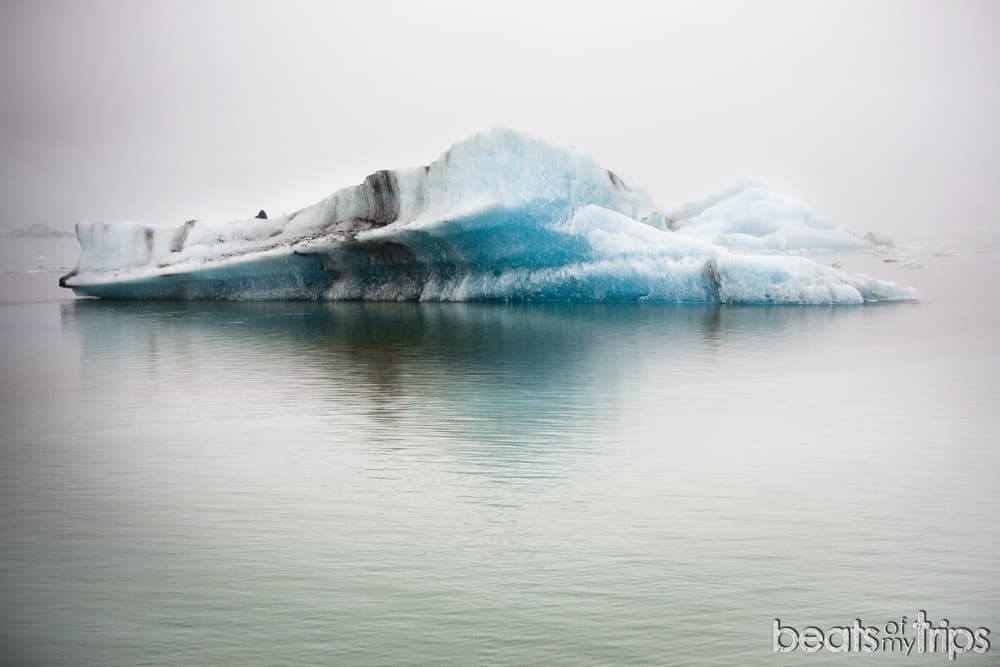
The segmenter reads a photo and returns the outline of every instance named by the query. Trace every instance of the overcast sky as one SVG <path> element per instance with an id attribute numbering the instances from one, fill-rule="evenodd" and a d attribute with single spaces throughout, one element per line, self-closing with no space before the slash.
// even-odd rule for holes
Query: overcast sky
<path id="1" fill-rule="evenodd" d="M 574 145 L 643 186 L 665 207 L 707 194 L 745 175 L 809 202 L 837 223 L 857 231 L 984 230 L 1000 223 L 1000 137 L 1000 1 L 895 2 L 802 1 L 780 2 L 294 2 L 77 1 L 3 3 L 0 23 L 2 227 L 42 222 L 67 229 L 80 219 L 134 220 L 171 225 L 193 217 L 228 219 L 299 209 L 379 168 L 426 164 L 454 142 L 480 129 L 506 125 L 561 145 Z"/>

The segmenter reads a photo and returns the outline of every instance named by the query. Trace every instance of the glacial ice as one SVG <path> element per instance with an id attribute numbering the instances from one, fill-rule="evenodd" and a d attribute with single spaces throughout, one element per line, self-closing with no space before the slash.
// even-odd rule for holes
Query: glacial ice
<path id="1" fill-rule="evenodd" d="M 862 275 L 852 276 L 797 256 L 739 254 L 706 240 L 725 242 L 738 232 L 770 249 L 781 237 L 784 246 L 834 240 L 849 246 L 847 232 L 826 226 L 806 207 L 753 188 L 684 209 L 685 215 L 663 216 L 646 193 L 582 154 L 553 147 L 510 130 L 499 129 L 477 134 L 455 145 L 428 166 L 376 172 L 359 185 L 342 189 L 320 202 L 289 215 L 224 223 L 193 221 L 168 229 L 132 223 L 78 223 L 76 232 L 82 249 L 77 267 L 59 281 L 80 295 L 111 298 L 237 299 L 519 300 L 843 304 L 916 299 L 916 291 Z M 730 221 L 725 240 L 717 237 L 725 211 L 751 211 Z"/>

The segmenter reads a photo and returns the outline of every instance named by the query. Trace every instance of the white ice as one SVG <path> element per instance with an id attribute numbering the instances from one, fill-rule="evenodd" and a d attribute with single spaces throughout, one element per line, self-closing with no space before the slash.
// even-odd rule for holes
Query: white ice
<path id="1" fill-rule="evenodd" d="M 762 251 L 829 250 L 848 250 L 863 247 L 865 242 L 845 229 L 833 226 L 809 206 L 792 198 L 771 192 L 762 185 L 749 181 L 744 181 L 698 201 L 691 202 L 665 214 L 666 225 L 670 229 L 714 244 L 736 249 Z"/>

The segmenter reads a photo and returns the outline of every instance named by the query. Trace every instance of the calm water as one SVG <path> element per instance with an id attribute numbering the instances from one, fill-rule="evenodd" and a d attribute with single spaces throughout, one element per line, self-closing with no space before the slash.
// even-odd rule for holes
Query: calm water
<path id="1" fill-rule="evenodd" d="M 5 273 L 0 311 L 0 639 L 5 665 L 577 664 L 911 664 L 917 657 L 772 654 L 772 618 L 797 626 L 878 624 L 925 608 L 932 619 L 1000 631 L 1000 452 L 997 255 L 928 258 L 924 269 L 910 272 L 863 255 L 845 259 L 846 267 L 912 283 L 925 294 L 922 304 L 854 308 L 375 304 L 209 304 L 76 302 L 52 288 L 54 265 L 37 274 Z M 997 664 L 998 648 L 983 656 L 959 656 L 959 664 Z M 8 263 L 27 253 L 7 244 Z"/>

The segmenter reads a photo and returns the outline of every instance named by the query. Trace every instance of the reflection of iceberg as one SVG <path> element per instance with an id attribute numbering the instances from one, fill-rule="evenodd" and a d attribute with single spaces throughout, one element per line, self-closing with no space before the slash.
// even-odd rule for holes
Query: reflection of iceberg
<path id="1" fill-rule="evenodd" d="M 860 319 L 893 317 L 892 309 L 766 308 L 703 305 L 647 307 L 612 304 L 494 304 L 114 302 L 87 299 L 65 302 L 59 309 L 67 344 L 79 358 L 81 381 L 90 391 L 72 393 L 82 404 L 67 426 L 101 440 L 103 428 L 125 438 L 122 424 L 110 424 L 100 406 L 114 404 L 119 415 L 145 414 L 156 423 L 133 423 L 136 439 L 166 451 L 211 441 L 231 454 L 246 447 L 256 452 L 310 442 L 307 449 L 348 447 L 365 459 L 388 452 L 392 461 L 408 458 L 489 479 L 519 477 L 521 482 L 559 476 L 626 439 L 626 415 L 659 390 L 677 399 L 658 403 L 657 418 L 671 423 L 679 443 L 695 440 L 705 424 L 689 410 L 692 396 L 718 395 L 716 378 L 720 370 L 763 359 L 783 360 L 813 332 L 855 328 Z M 607 397 L 616 391 L 633 397 L 628 406 Z M 382 475 L 384 466 L 367 462 L 359 468 Z M 141 432 L 169 434 L 159 440 L 141 437 Z M 287 428 L 300 436 L 289 441 L 279 436 Z M 489 493 L 476 487 L 469 495 Z"/>
<path id="2" fill-rule="evenodd" d="M 114 298 L 340 299 L 632 301 L 764 303 L 855 303 L 916 298 L 914 291 L 863 276 L 850 276 L 801 258 L 737 255 L 685 234 L 670 232 L 649 196 L 579 153 L 554 148 L 508 130 L 493 130 L 460 142 L 427 167 L 377 172 L 360 185 L 343 189 L 317 204 L 280 218 L 212 224 L 195 220 L 176 228 L 155 228 L 129 223 L 81 223 L 76 230 L 82 249 L 78 267 L 60 281 L 80 294 Z"/>

